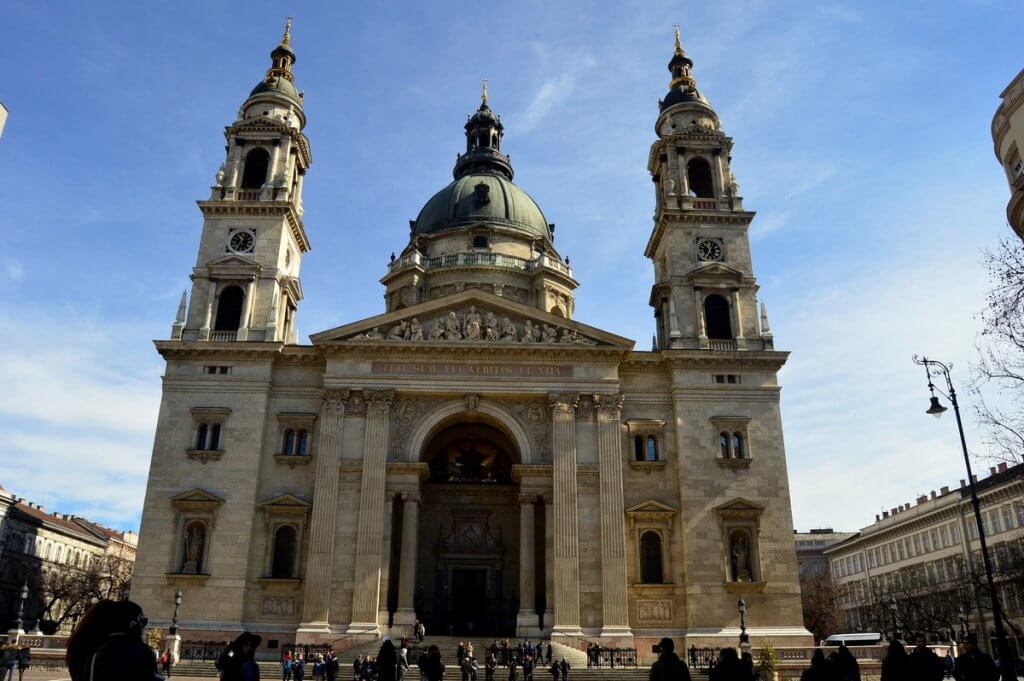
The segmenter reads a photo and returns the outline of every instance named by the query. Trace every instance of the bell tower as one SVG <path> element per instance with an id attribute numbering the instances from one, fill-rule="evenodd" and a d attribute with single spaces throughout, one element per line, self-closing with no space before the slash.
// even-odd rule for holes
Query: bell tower
<path id="1" fill-rule="evenodd" d="M 172 329 L 172 340 L 296 342 L 295 313 L 302 294 L 299 276 L 302 255 L 311 249 L 302 220 L 302 181 L 311 163 L 310 143 L 304 134 L 303 94 L 296 89 L 292 69 L 297 57 L 291 46 L 291 17 L 280 42 L 271 52 L 271 65 L 263 79 L 252 90 L 238 112 L 236 120 L 225 129 L 226 158 L 217 171 L 209 199 L 197 202 L 204 219 L 197 261 L 191 275 L 192 287 L 187 313 L 184 296 Z"/>
<path id="2" fill-rule="evenodd" d="M 655 186 L 656 204 L 654 227 L 644 254 L 654 262 L 655 280 L 650 299 L 656 320 L 655 349 L 703 349 L 730 351 L 773 349 L 773 343 L 763 303 L 758 315 L 756 291 L 747 231 L 755 213 L 744 210 L 738 184 L 730 166 L 733 140 L 725 134 L 718 116 L 705 96 L 699 91 L 692 72 L 693 62 L 683 50 L 677 25 L 674 52 L 668 66 L 671 76 L 668 93 L 659 104 L 660 110 L 655 127 L 657 139 L 651 146 L 648 165 Z"/>

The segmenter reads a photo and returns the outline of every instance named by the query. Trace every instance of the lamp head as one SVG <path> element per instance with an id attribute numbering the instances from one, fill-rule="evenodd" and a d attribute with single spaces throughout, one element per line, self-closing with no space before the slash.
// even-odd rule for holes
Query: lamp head
<path id="1" fill-rule="evenodd" d="M 738 603 L 738 608 L 740 613 L 745 613 L 746 611 L 746 605 L 745 600 L 741 597 L 740 596 Z"/>
<path id="2" fill-rule="evenodd" d="M 930 397 L 930 405 L 926 412 L 928 414 L 932 415 L 937 418 L 941 417 L 942 413 L 949 410 L 939 402 L 939 398 L 934 395 Z"/>

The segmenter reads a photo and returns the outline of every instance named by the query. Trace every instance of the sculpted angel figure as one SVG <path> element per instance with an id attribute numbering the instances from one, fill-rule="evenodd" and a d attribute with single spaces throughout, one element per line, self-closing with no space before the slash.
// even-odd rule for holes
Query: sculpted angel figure
<path id="1" fill-rule="evenodd" d="M 498 321 L 496 317 L 492 312 L 488 312 L 485 319 L 486 330 L 485 339 L 489 341 L 497 341 L 499 337 L 498 332 Z"/>
<path id="2" fill-rule="evenodd" d="M 542 342 L 547 343 L 553 343 L 557 342 L 557 331 L 554 327 L 544 324 L 542 330 Z"/>
<path id="3" fill-rule="evenodd" d="M 479 338 L 481 334 L 481 320 L 480 315 L 475 311 L 475 306 L 471 306 L 464 319 L 465 340 L 474 340 Z"/>
<path id="4" fill-rule="evenodd" d="M 533 326 L 531 320 L 527 320 L 524 325 L 523 334 L 520 342 L 525 343 L 531 343 L 535 340 L 533 336 L 534 332 L 540 330 Z"/>
<path id="5" fill-rule="evenodd" d="M 429 337 L 431 341 L 443 340 L 445 336 L 445 329 L 440 320 L 434 322 L 431 332 Z"/>
<path id="6" fill-rule="evenodd" d="M 221 164 L 216 173 L 215 178 L 217 187 L 222 187 L 226 174 L 225 169 L 225 165 Z"/>
<path id="7" fill-rule="evenodd" d="M 423 341 L 424 339 L 423 328 L 417 318 L 413 318 L 410 323 L 408 334 L 407 338 L 412 341 Z"/>
<path id="8" fill-rule="evenodd" d="M 445 325 L 446 338 L 449 340 L 459 340 L 463 338 L 460 323 L 454 311 L 449 311 Z"/>
<path id="9" fill-rule="evenodd" d="M 500 340 L 507 342 L 515 342 L 517 339 L 517 331 L 515 326 L 508 317 L 503 317 L 501 321 L 500 334 Z"/>

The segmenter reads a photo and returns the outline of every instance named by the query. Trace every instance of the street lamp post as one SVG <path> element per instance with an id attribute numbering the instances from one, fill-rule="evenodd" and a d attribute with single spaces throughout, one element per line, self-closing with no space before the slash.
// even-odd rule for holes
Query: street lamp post
<path id="1" fill-rule="evenodd" d="M 738 601 L 738 609 L 740 617 L 740 632 L 741 630 L 739 641 L 741 650 L 744 651 L 749 647 L 749 637 L 746 632 L 746 613 L 747 609 L 745 601 L 741 596 Z"/>
<path id="2" fill-rule="evenodd" d="M 179 609 L 182 603 L 183 593 L 179 587 L 176 591 L 174 598 L 174 608 L 171 625 L 169 629 L 169 634 L 173 636 L 177 634 L 178 628 Z"/>
<path id="3" fill-rule="evenodd" d="M 20 594 L 19 606 L 17 611 L 17 615 L 14 628 L 10 630 L 9 634 L 17 636 L 25 633 L 24 624 L 24 619 L 25 603 L 29 594 L 27 579 L 23 585 Z"/>
<path id="4" fill-rule="evenodd" d="M 898 609 L 898 605 L 894 594 L 890 596 L 889 608 L 892 621 L 893 637 L 893 641 L 898 641 L 900 638 L 899 625 L 897 613 Z"/>
<path id="5" fill-rule="evenodd" d="M 932 377 L 933 371 L 942 375 L 945 379 L 948 394 L 945 394 L 953 406 L 963 456 L 967 473 L 967 480 L 978 533 L 980 547 L 992 609 L 997 642 L 997 653 L 999 660 L 1001 678 L 1005 681 L 1016 681 L 1002 618 L 1002 610 L 994 582 L 993 574 L 981 512 L 968 451 L 956 392 L 951 379 L 950 370 L 951 366 L 938 361 L 914 355 L 912 360 L 917 364 L 925 367 L 930 395 L 930 405 L 926 412 L 938 418 L 948 409 L 941 404 L 935 392 L 944 393 L 933 384 Z"/>

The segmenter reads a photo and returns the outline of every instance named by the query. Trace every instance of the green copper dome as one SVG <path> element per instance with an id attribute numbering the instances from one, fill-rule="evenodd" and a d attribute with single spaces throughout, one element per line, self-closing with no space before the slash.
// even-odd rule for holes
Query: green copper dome
<path id="1" fill-rule="evenodd" d="M 551 241 L 552 235 L 548 222 L 536 202 L 525 192 L 504 176 L 491 173 L 468 173 L 459 177 L 432 197 L 424 206 L 414 223 L 412 231 L 413 235 L 439 232 L 480 222 L 485 222 L 518 231 L 528 238 L 540 238 Z"/>

